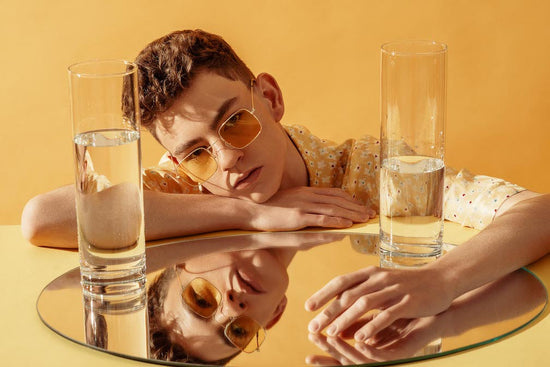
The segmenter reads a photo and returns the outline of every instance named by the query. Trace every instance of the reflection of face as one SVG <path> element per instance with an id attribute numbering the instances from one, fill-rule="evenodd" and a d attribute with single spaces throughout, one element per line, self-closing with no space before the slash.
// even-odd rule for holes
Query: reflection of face
<path id="1" fill-rule="evenodd" d="M 201 277 L 212 283 L 222 294 L 221 305 L 214 316 L 209 319 L 201 318 L 192 312 L 183 304 L 181 296 L 182 288 L 176 277 L 171 283 L 165 300 L 164 313 L 175 318 L 183 336 L 181 342 L 185 349 L 193 356 L 209 361 L 221 359 L 239 351 L 223 335 L 224 326 L 234 317 L 245 315 L 254 319 L 265 327 L 280 311 L 279 307 L 286 301 L 285 294 L 288 284 L 288 276 L 285 267 L 275 255 L 268 250 L 251 250 L 231 253 L 218 253 L 193 259 L 185 262 L 184 269 L 178 270 L 181 281 L 184 286 L 194 278 Z"/>
<path id="2" fill-rule="evenodd" d="M 233 113 L 242 108 L 251 110 L 252 106 L 250 86 L 240 81 L 234 81 L 215 74 L 204 72 L 194 77 L 191 85 L 174 104 L 171 108 L 162 114 L 156 124 L 156 133 L 163 146 L 180 161 L 196 148 L 212 146 L 219 167 L 210 179 L 202 185 L 214 194 L 252 200 L 256 202 L 264 202 L 277 192 L 284 182 L 285 151 L 289 142 L 281 125 L 276 122 L 264 98 L 257 91 L 258 87 L 254 87 L 255 114 L 262 125 L 262 131 L 253 143 L 242 149 L 230 148 L 220 141 L 217 131 L 218 127 Z"/>

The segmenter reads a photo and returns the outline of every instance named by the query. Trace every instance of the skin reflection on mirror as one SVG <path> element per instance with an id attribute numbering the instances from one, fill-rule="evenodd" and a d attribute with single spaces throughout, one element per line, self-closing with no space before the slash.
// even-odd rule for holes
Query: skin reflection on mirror
<path id="1" fill-rule="evenodd" d="M 151 357 L 156 359 L 197 363 L 225 364 L 241 352 L 225 335 L 225 326 L 233 319 L 244 316 L 256 321 L 260 326 L 268 330 L 279 321 L 286 307 L 287 301 L 286 292 L 289 282 L 287 268 L 297 251 L 343 238 L 342 234 L 318 233 L 303 234 L 287 233 L 282 236 L 278 234 L 258 234 L 245 237 L 231 237 L 224 241 L 222 249 L 198 256 L 192 256 L 188 253 L 182 253 L 178 258 L 186 261 L 166 267 L 151 283 L 148 296 Z M 212 317 L 205 318 L 197 315 L 182 301 L 182 292 L 184 287 L 196 278 L 205 280 L 221 293 L 221 298 Z M 200 250 L 207 252 L 211 250 L 206 243 Z M 217 248 L 217 241 L 212 244 Z"/>
<path id="2" fill-rule="evenodd" d="M 448 311 L 437 316 L 412 320 L 399 320 L 369 344 L 357 345 L 344 333 L 335 339 L 322 335 L 308 337 L 307 324 L 315 315 L 303 309 L 304 301 L 324 282 L 350 270 L 380 263 L 376 234 L 346 234 L 335 232 L 307 232 L 281 233 L 277 232 L 166 242 L 150 245 L 147 250 L 147 271 L 148 277 L 147 314 L 143 308 L 140 313 L 105 314 L 95 305 L 84 309 L 77 268 L 51 282 L 39 297 L 37 307 L 41 318 L 53 330 L 74 341 L 135 358 L 161 361 L 183 361 L 195 363 L 239 366 L 270 365 L 303 365 L 305 357 L 309 363 L 328 364 L 381 362 L 404 358 L 426 358 L 483 344 L 516 330 L 535 318 L 544 307 L 547 293 L 537 278 L 524 270 L 518 271 L 501 280 L 469 293 L 456 300 Z M 266 329 L 266 336 L 259 353 L 243 353 L 224 336 L 224 329 L 229 321 L 240 315 L 248 316 Z M 212 306 L 215 312 L 212 317 L 198 318 L 182 300 L 182 290 L 195 278 L 205 279 L 221 293 L 219 305 Z M 139 341 L 133 350 L 128 344 L 115 343 L 118 335 L 134 335 L 138 340 L 149 339 L 148 347 Z M 149 329 L 143 327 L 148 317 Z"/>
<path id="3" fill-rule="evenodd" d="M 540 285 L 532 281 L 532 275 L 523 270 L 519 270 L 499 280 L 469 292 L 456 299 L 448 310 L 435 316 L 412 319 L 402 319 L 398 320 L 365 343 L 356 343 L 353 336 L 356 330 L 371 318 L 376 317 L 375 313 L 359 320 L 351 327 L 336 337 L 310 334 L 308 339 L 328 355 L 310 355 L 306 357 L 307 363 L 317 365 L 339 365 L 360 364 L 399 360 L 428 355 L 441 351 L 443 338 L 452 345 L 452 337 L 458 337 L 481 326 L 502 323 L 534 310 L 540 309 L 540 305 L 545 303 L 547 297 L 545 293 L 540 291 Z M 506 328 L 499 331 L 506 335 Z"/>

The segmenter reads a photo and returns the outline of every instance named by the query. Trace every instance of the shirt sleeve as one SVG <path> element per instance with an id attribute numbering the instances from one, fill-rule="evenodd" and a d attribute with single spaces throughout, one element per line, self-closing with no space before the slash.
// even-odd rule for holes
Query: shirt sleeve
<path id="1" fill-rule="evenodd" d="M 358 200 L 365 205 L 379 212 L 379 188 L 380 166 L 380 159 L 379 155 L 380 149 L 380 144 L 379 140 L 371 136 L 365 136 L 357 140 L 353 141 L 351 147 L 343 180 L 342 189 L 349 193 L 352 197 Z"/>
<path id="2" fill-rule="evenodd" d="M 497 211 L 505 200 L 513 195 L 525 190 L 525 188 L 508 182 L 504 180 L 483 175 L 475 175 L 464 169 L 457 172 L 454 168 L 447 167 L 446 170 L 444 184 L 444 216 L 446 220 L 456 222 L 464 226 L 472 227 L 478 229 L 482 229 L 489 225 L 493 220 Z"/>
<path id="3" fill-rule="evenodd" d="M 157 166 L 145 169 L 142 174 L 143 182 L 143 188 L 146 190 L 168 193 L 189 194 L 200 194 L 198 187 L 187 183 L 185 179 L 177 175 L 174 171 L 173 165 L 171 163 L 164 154 Z"/>
<path id="4" fill-rule="evenodd" d="M 79 187 L 79 191 L 84 194 L 88 194 L 98 192 L 104 190 L 112 185 L 106 176 L 100 174 L 95 171 L 92 159 L 87 150 L 86 149 L 83 159 L 84 161 L 82 165 L 85 169 L 85 171 L 77 174 L 77 184 Z"/>

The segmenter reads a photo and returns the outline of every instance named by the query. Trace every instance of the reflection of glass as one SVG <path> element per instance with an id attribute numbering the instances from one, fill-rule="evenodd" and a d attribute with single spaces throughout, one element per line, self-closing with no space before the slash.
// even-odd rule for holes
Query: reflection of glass
<path id="1" fill-rule="evenodd" d="M 146 305 L 146 300 L 145 289 L 141 293 L 134 294 L 118 304 L 114 305 L 112 301 L 104 302 L 98 297 L 91 297 L 85 292 L 83 296 L 84 319 L 86 343 L 96 347 L 120 354 L 131 355 L 137 356 L 143 358 L 147 358 L 149 354 Z"/>
<path id="2" fill-rule="evenodd" d="M 110 297 L 116 304 L 118 295 L 125 297 L 128 293 L 138 294 L 143 291 L 145 279 L 145 252 L 141 174 L 140 123 L 137 102 L 137 65 L 121 60 L 106 61 L 92 61 L 75 64 L 69 67 L 70 92 L 75 154 L 75 179 L 79 250 L 81 274 L 84 292 L 89 296 L 96 295 L 104 302 Z"/>
<path id="3" fill-rule="evenodd" d="M 149 361 L 174 365 L 177 361 L 210 364 L 228 364 L 232 366 L 285 365 L 302 365 L 306 355 L 319 353 L 318 348 L 307 339 L 307 325 L 313 316 L 303 310 L 304 300 L 327 281 L 350 270 L 379 264 L 376 246 L 377 234 L 345 234 L 333 232 L 299 232 L 295 233 L 262 233 L 177 241 L 147 247 L 148 273 L 148 305 L 150 352 Z M 396 359 L 425 359 L 459 351 L 494 341 L 525 326 L 539 315 L 545 304 L 545 289 L 537 279 L 526 271 L 521 270 L 491 287 L 457 300 L 453 307 L 454 316 L 450 313 L 444 318 L 411 320 L 395 325 L 395 334 L 386 334 L 387 341 L 400 340 L 392 352 L 379 346 L 370 351 L 378 353 L 375 360 L 392 362 Z M 40 296 L 37 306 L 41 318 L 53 329 L 71 340 L 86 344 L 78 268 L 51 282 Z M 223 323 L 241 313 L 247 314 L 267 329 L 269 334 L 259 353 L 245 354 L 227 341 L 218 322 Z M 207 279 L 220 291 L 224 304 L 210 324 L 182 304 L 182 288 L 177 275 L 185 286 L 196 277 Z M 233 283 L 239 275 L 235 271 L 242 270 L 242 276 L 249 275 L 255 268 L 258 272 L 254 276 L 270 293 L 248 293 L 245 299 L 246 309 L 239 309 L 239 302 L 231 303 L 230 296 L 239 301 L 238 292 L 241 285 Z M 412 357 L 416 352 L 429 353 L 424 347 L 432 340 L 436 340 L 442 336 L 441 350 L 434 354 Z M 104 316 L 108 329 L 108 336 L 116 335 L 115 324 L 111 324 L 108 316 Z M 457 333 L 450 328 L 451 315 L 461 322 Z M 109 336 L 106 352 L 113 346 Z M 347 340 L 341 339 L 350 348 L 354 348 Z M 136 354 L 128 357 L 143 359 Z M 102 340 L 98 335 L 90 340 Z"/>
<path id="4" fill-rule="evenodd" d="M 389 251 L 379 251 L 380 261 L 379 267 L 384 268 L 398 268 L 402 269 L 409 268 L 413 268 L 424 265 L 429 261 L 433 261 L 436 259 L 431 259 L 427 260 L 425 256 L 413 256 L 410 254 L 407 256 L 401 256 L 401 254 Z M 440 352 L 442 348 L 442 338 L 440 337 L 432 340 L 426 341 L 426 345 L 419 349 L 413 354 L 411 356 L 417 357 L 436 354 Z M 398 331 L 403 332 L 406 326 L 410 328 L 411 326 L 416 320 L 401 320 L 395 324 L 397 325 L 392 325 L 387 329 L 393 330 L 394 334 Z M 442 254 L 453 248 L 453 245 L 442 244 Z"/>
<path id="5" fill-rule="evenodd" d="M 393 252 L 401 256 L 410 256 L 436 258 L 440 255 L 443 225 L 442 206 L 443 201 L 444 157 L 444 135 L 446 92 L 446 45 L 429 41 L 405 41 L 383 44 L 381 51 L 381 161 L 380 184 L 380 221 L 381 251 Z"/>

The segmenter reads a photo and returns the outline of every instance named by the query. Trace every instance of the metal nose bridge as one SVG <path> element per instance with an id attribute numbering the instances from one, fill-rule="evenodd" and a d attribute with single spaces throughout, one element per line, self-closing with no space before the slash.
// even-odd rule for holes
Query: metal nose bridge
<path id="1" fill-rule="evenodd" d="M 222 138 L 218 137 L 214 143 L 210 144 L 210 150 L 213 155 L 217 158 L 218 157 L 218 153 L 219 151 L 227 149 L 232 150 L 239 149 L 232 146 L 228 143 Z M 220 146 L 217 148 L 214 146 L 218 144 L 218 142 Z"/>
<path id="2" fill-rule="evenodd" d="M 221 325 L 225 325 L 243 315 L 245 309 L 241 308 L 238 306 L 234 307 L 235 309 L 231 309 L 234 308 L 230 306 L 228 308 L 227 302 L 222 301 L 213 317 L 216 322 Z"/>

